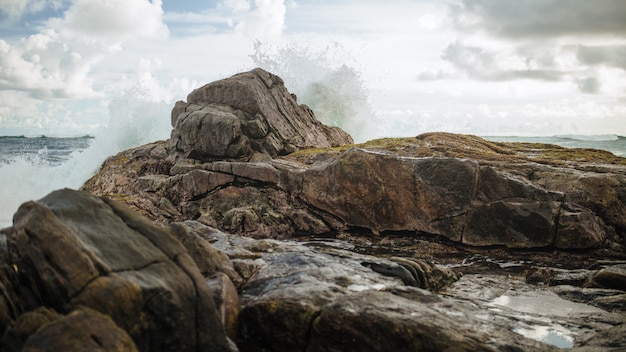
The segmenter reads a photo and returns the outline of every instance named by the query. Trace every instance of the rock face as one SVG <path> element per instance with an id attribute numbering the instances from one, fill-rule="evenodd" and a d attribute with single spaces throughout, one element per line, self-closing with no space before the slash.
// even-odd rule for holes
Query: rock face
<path id="1" fill-rule="evenodd" d="M 364 228 L 376 234 L 412 231 L 445 237 L 455 242 L 472 246 L 485 247 L 582 249 L 603 248 L 624 255 L 625 217 L 626 167 L 618 166 L 608 169 L 583 170 L 535 163 L 519 155 L 507 160 L 507 154 L 499 154 L 504 161 L 450 157 L 432 152 L 429 157 L 407 153 L 407 145 L 424 153 L 420 137 L 406 143 L 404 152 L 396 153 L 372 144 L 327 152 L 300 152 L 291 156 L 262 162 L 217 161 L 205 162 L 189 159 L 179 159 L 174 162 L 150 158 L 149 150 L 163 146 L 152 145 L 125 152 L 104 166 L 101 177 L 92 179 L 83 188 L 97 194 L 123 197 L 156 220 L 166 222 L 193 219 L 225 231 L 256 237 L 285 238 L 300 235 L 318 235 Z M 601 197 L 589 187 L 605 179 Z M 439 135 L 441 144 L 455 136 Z M 114 185 L 106 185 L 113 178 L 119 181 Z M 145 172 L 152 169 L 160 169 L 159 173 Z"/>
<path id="2" fill-rule="evenodd" d="M 5 302 L 19 302 L 21 310 L 27 312 L 38 307 L 45 307 L 68 315 L 44 326 L 26 341 L 25 350 L 36 349 L 47 344 L 65 329 L 85 328 L 84 332 L 71 337 L 79 340 L 57 341 L 59 350 L 72 349 L 94 341 L 106 350 L 136 350 L 145 351 L 168 350 L 192 351 L 201 350 L 231 350 L 220 319 L 211 288 L 207 285 L 191 257 L 170 230 L 157 227 L 119 203 L 72 190 L 59 190 L 36 202 L 28 202 L 22 205 L 14 217 L 14 225 L 7 233 L 7 245 L 10 255 L 7 266 L 18 280 L 8 281 L 14 284 L 14 294 L 3 293 Z M 92 332 L 100 326 L 111 326 L 110 330 L 102 330 L 102 334 Z M 79 307 L 89 307 L 101 313 L 81 311 Z M 18 312 L 13 309 L 8 311 L 14 320 Z"/>
<path id="3" fill-rule="evenodd" d="M 82 187 L 91 193 L 119 198 L 157 221 L 164 223 L 193 219 L 222 230 L 254 237 L 285 238 L 300 235 L 319 235 L 365 228 L 375 234 L 411 231 L 444 237 L 458 243 L 481 247 L 584 249 L 604 248 L 623 256 L 626 252 L 626 164 L 623 159 L 596 151 L 580 151 L 580 155 L 572 155 L 548 146 L 531 147 L 491 142 L 472 136 L 432 133 L 413 138 L 376 140 L 357 146 L 343 146 L 352 140 L 345 132 L 319 124 L 310 109 L 298 104 L 279 78 L 260 68 L 200 87 L 189 94 L 187 103 L 179 102 L 172 112 L 173 131 L 170 141 L 145 146 L 122 153 L 105 164 L 99 174 Z"/>
<path id="4" fill-rule="evenodd" d="M 255 69 L 249 72 L 238 74 L 226 79 L 208 84 L 195 90 L 188 95 L 186 103 L 181 101 L 177 102 L 172 112 L 172 122 L 173 130 L 170 143 L 173 152 L 184 157 L 201 160 L 210 160 L 228 158 L 235 159 L 248 158 L 255 153 L 265 154 L 272 157 L 288 154 L 303 148 L 318 147 L 333 147 L 352 143 L 351 137 L 341 129 L 326 126 L 320 123 L 308 107 L 297 104 L 295 95 L 289 93 L 285 87 L 282 79 L 261 69 Z"/>

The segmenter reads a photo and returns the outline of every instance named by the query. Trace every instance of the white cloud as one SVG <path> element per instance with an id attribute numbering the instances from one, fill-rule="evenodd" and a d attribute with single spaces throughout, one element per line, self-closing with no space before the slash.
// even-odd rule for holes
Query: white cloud
<path id="1" fill-rule="evenodd" d="M 286 5 L 283 0 L 254 0 L 255 7 L 245 6 L 248 1 L 232 1 L 226 1 L 233 11 L 233 20 L 232 24 L 237 32 L 255 38 L 270 38 L 275 37 L 281 34 L 285 26 Z"/>
<path id="2" fill-rule="evenodd" d="M 110 80 L 110 75 L 94 74 L 94 69 L 111 55 L 124 49 L 124 44 L 134 40 L 162 40 L 167 38 L 168 30 L 162 21 L 163 13 L 160 0 L 74 0 L 61 17 L 48 19 L 40 24 L 45 27 L 37 33 L 11 42 L 0 39 L 0 101 L 19 98 L 21 103 L 36 108 L 36 112 L 23 108 L 3 104 L 4 108 L 0 110 L 0 125 L 4 128 L 20 123 L 24 127 L 39 128 L 58 131 L 64 128 L 87 128 L 91 130 L 102 122 L 104 107 L 96 102 L 107 97 L 106 81 Z M 22 8 L 13 9 L 12 16 L 19 16 L 34 12 L 44 6 L 41 1 L 25 1 Z M 144 80 L 150 85 L 150 74 L 140 71 L 138 80 Z M 44 4 L 49 7 L 60 8 L 61 2 L 54 1 Z M 152 92 L 162 96 L 163 92 Z"/>
<path id="3" fill-rule="evenodd" d="M 105 56 L 119 49 L 124 40 L 131 38 L 160 38 L 167 35 L 167 29 L 162 22 L 161 2 L 156 0 L 151 3 L 146 0 L 77 0 L 65 13 L 63 18 L 54 18 L 48 21 L 48 28 L 23 39 L 18 43 L 11 44 L 0 39 L 0 51 L 4 54 L 0 58 L 0 89 L 25 91 L 31 96 L 44 99 L 72 98 L 81 99 L 97 97 L 99 93 L 95 91 L 90 73 L 93 66 Z"/>
<path id="4" fill-rule="evenodd" d="M 162 20 L 163 13 L 161 0 L 154 0 L 150 2 L 146 0 L 75 0 L 74 4 L 68 9 L 63 18 L 50 20 L 50 26 L 59 29 L 62 33 L 72 37 L 90 38 L 111 43 L 117 43 L 129 38 L 139 37 L 146 38 L 163 38 L 167 36 L 168 30 Z"/>
<path id="5" fill-rule="evenodd" d="M 227 8 L 235 13 L 248 12 L 251 8 L 251 6 L 250 1 L 246 0 L 221 0 L 220 5 Z"/>
<path id="6" fill-rule="evenodd" d="M 599 76 L 600 67 L 615 67 L 626 70 L 626 41 L 623 37 L 626 33 L 626 2 L 619 0 L 604 0 L 598 3 L 582 0 L 571 0 L 566 3 L 557 0 L 533 1 L 529 0 L 511 1 L 479 0 L 462 0 L 451 7 L 452 20 L 463 40 L 448 45 L 442 52 L 442 58 L 472 79 L 492 81 L 526 79 L 535 81 L 554 82 L 567 81 L 584 94 L 600 94 L 604 87 L 615 86 L 614 81 L 626 79 L 626 72 L 622 71 L 615 76 Z M 491 50 L 485 43 L 505 42 L 509 47 Z M 466 46 L 465 42 L 477 38 L 483 38 L 483 44 Z M 516 65 L 509 64 L 517 61 Z"/>
<path id="7" fill-rule="evenodd" d="M 577 52 L 577 58 L 582 64 L 589 65 L 605 65 L 620 68 L 626 70 L 626 45 L 594 45 L 590 46 L 586 45 L 579 45 Z"/>
<path id="8" fill-rule="evenodd" d="M 530 57 L 520 57 L 514 53 L 503 50 L 497 52 L 474 46 L 468 46 L 460 42 L 456 42 L 448 45 L 442 52 L 442 58 L 450 63 L 473 79 L 492 81 L 500 81 L 522 79 L 528 79 L 544 81 L 560 81 L 569 73 L 551 65 L 538 65 L 536 60 L 534 60 Z M 432 77 L 426 73 L 421 73 L 422 78 L 438 78 L 438 76 Z"/>

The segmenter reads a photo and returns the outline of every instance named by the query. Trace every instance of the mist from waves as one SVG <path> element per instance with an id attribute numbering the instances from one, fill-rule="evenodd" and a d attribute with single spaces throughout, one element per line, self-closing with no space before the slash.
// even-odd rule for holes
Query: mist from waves
<path id="1" fill-rule="evenodd" d="M 292 43 L 276 47 L 256 41 L 254 45 L 254 53 L 250 56 L 254 65 L 281 77 L 290 92 L 296 94 L 299 104 L 305 104 L 313 110 L 317 119 L 326 125 L 339 127 L 350 134 L 356 142 L 365 142 L 373 133 L 369 129 L 375 126 L 376 117 L 369 102 L 368 93 L 362 78 L 363 73 L 359 70 L 358 65 L 341 45 L 334 43 L 321 48 L 316 48 L 308 44 L 298 44 Z"/>
<path id="2" fill-rule="evenodd" d="M 86 149 L 77 148 L 66 156 L 61 161 L 50 158 L 47 148 L 43 147 L 36 153 L 19 153 L 9 156 L 3 155 L 4 162 L 0 163 L 0 179 L 2 183 L 0 193 L 3 203 L 0 209 L 0 228 L 11 226 L 13 215 L 23 202 L 40 199 L 52 191 L 63 188 L 79 189 L 90 177 L 95 174 L 106 158 L 127 149 L 148 143 L 169 138 L 171 130 L 169 115 L 173 104 L 152 101 L 137 89 L 132 89 L 109 101 L 109 121 L 107 125 L 96 132 Z"/>

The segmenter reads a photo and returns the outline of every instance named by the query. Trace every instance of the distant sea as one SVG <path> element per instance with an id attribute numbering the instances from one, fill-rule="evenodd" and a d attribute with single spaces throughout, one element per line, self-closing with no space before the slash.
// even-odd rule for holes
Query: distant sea
<path id="1" fill-rule="evenodd" d="M 94 142 L 96 138 L 89 136 L 63 138 L 40 136 L 36 137 L 14 136 L 0 136 L 0 215 L 0 228 L 11 225 L 13 215 L 21 203 L 42 197 L 53 190 L 65 187 L 78 188 L 95 172 L 106 157 L 115 150 Z M 593 148 L 607 150 L 619 156 L 626 157 L 626 137 L 614 135 L 590 136 L 562 135 L 549 137 L 487 136 L 483 138 L 493 141 L 512 142 L 527 142 L 555 144 L 571 148 Z"/>
<path id="2" fill-rule="evenodd" d="M 72 157 L 76 153 L 80 152 L 89 147 L 94 137 L 88 136 L 66 138 L 41 136 L 37 137 L 13 136 L 0 136 L 0 167 L 5 167 L 10 165 L 21 159 L 29 162 L 32 164 L 47 167 L 60 165 Z"/>
<path id="3" fill-rule="evenodd" d="M 487 140 L 499 142 L 523 142 L 538 143 L 553 144 L 569 148 L 589 148 L 606 150 L 618 156 L 626 157 L 626 137 L 617 135 L 557 135 L 559 136 L 539 137 L 500 136 L 482 136 Z"/>

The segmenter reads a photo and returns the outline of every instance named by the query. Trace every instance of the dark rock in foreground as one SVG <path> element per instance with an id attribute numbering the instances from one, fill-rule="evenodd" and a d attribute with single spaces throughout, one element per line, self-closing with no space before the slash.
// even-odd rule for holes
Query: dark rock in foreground
<path id="1" fill-rule="evenodd" d="M 2 284 L 13 287 L 13 292 L 3 290 L 3 301 L 13 308 L 5 312 L 14 320 L 20 312 L 28 312 L 38 307 L 44 307 L 68 315 L 45 324 L 26 341 L 25 349 L 43 346 L 63 332 L 68 330 L 93 329 L 102 325 L 102 337 L 95 332 L 76 333 L 55 345 L 60 349 L 86 349 L 101 338 L 104 345 L 111 344 L 109 350 L 132 350 L 149 351 L 164 350 L 195 351 L 200 349 L 215 350 L 229 350 L 230 346 L 216 308 L 212 290 L 205 282 L 196 265 L 179 241 L 174 238 L 171 231 L 154 225 L 120 203 L 71 190 L 55 191 L 37 202 L 28 202 L 22 205 L 14 217 L 14 226 L 7 231 L 6 241 L 9 255 L 4 267 L 11 280 Z M 80 311 L 81 307 L 88 307 L 108 316 L 106 319 L 88 311 Z M 126 333 L 131 337 L 134 344 L 124 337 Z"/>

